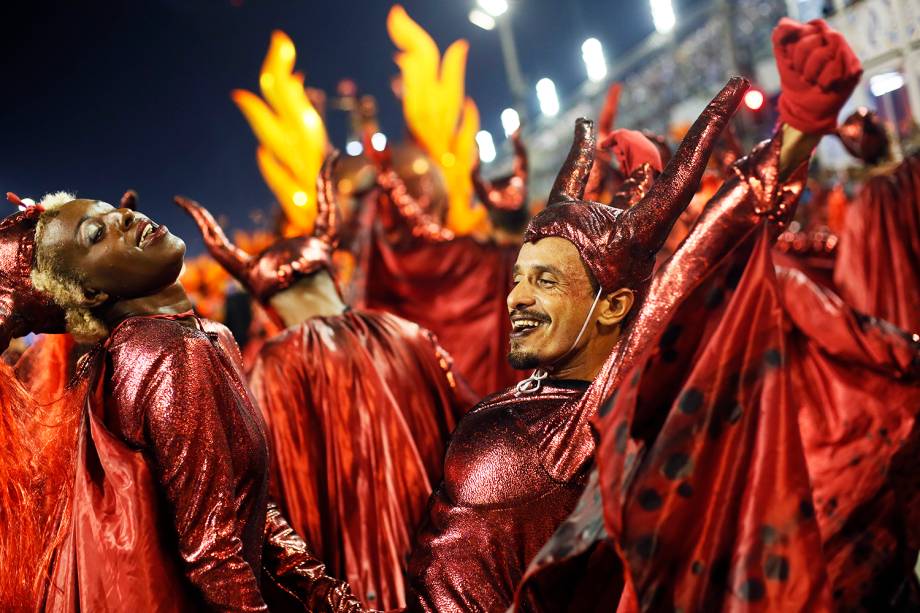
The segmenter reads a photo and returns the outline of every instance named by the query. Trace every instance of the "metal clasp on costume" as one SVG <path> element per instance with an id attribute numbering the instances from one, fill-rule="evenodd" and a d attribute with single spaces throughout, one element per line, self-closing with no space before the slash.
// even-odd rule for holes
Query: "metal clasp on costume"
<path id="1" fill-rule="evenodd" d="M 534 393 L 540 390 L 542 385 L 542 381 L 548 377 L 548 371 L 538 368 L 527 378 L 517 383 L 516 388 L 517 395 Z"/>

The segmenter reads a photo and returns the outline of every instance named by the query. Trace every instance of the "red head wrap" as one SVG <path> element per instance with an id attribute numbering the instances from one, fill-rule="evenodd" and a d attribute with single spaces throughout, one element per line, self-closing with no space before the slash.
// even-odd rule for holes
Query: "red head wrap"
<path id="1" fill-rule="evenodd" d="M 4 351 L 12 339 L 33 332 L 63 332 L 65 327 L 64 312 L 45 295 L 34 288 L 31 279 L 35 250 L 35 231 L 42 209 L 36 205 L 28 205 L 22 210 L 0 221 L 0 352 Z M 22 206 L 22 201 L 12 193 L 7 195 L 11 201 Z"/>
<path id="2" fill-rule="evenodd" d="M 872 111 L 864 107 L 860 107 L 843 122 L 837 129 L 837 135 L 849 153 L 868 164 L 875 164 L 884 160 L 890 153 L 890 142 L 884 126 L 876 114 Z"/>

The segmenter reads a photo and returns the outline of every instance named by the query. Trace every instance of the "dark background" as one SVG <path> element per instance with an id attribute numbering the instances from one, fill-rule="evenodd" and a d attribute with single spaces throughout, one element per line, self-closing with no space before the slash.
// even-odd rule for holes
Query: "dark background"
<path id="1" fill-rule="evenodd" d="M 361 91 L 377 96 L 382 128 L 391 140 L 402 140 L 402 112 L 389 91 L 389 78 L 397 72 L 384 20 L 392 2 L 382 0 L 320 2 L 301 0 L 132 0 L 51 2 L 35 0 L 1 3 L 0 14 L 0 74 L 4 90 L 0 100 L 0 192 L 13 191 L 25 198 L 63 189 L 114 203 L 129 186 L 140 191 L 142 209 L 188 242 L 190 254 L 202 251 L 200 240 L 190 221 L 171 202 L 172 194 L 183 193 L 201 201 L 234 228 L 252 227 L 251 211 L 272 207 L 273 199 L 255 165 L 255 137 L 228 95 L 236 87 L 258 92 L 258 74 L 273 28 L 289 33 L 298 51 L 297 67 L 306 73 L 306 84 L 334 93 L 336 82 L 348 76 L 356 81 Z M 523 71 L 529 85 L 545 75 L 555 80 L 562 99 L 585 79 L 580 46 L 591 35 L 602 40 L 609 63 L 654 30 L 645 0 L 512 0 L 512 19 Z M 475 28 L 466 17 L 475 0 L 406 0 L 406 11 L 434 37 L 442 51 L 457 37 L 470 40 L 466 90 L 480 108 L 483 126 L 501 141 L 499 112 L 511 103 L 496 33 Z M 346 116 L 332 111 L 326 121 L 334 145 L 344 147 Z M 679 20 L 681 10 L 701 0 L 674 0 Z"/>

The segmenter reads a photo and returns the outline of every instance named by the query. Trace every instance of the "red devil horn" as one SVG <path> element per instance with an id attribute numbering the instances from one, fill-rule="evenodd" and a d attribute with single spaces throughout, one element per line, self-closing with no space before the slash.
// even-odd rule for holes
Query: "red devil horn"
<path id="1" fill-rule="evenodd" d="M 133 211 L 137 210 L 139 198 L 138 193 L 134 190 L 129 189 L 125 192 L 120 201 L 120 208 L 128 209 Z"/>
<path id="2" fill-rule="evenodd" d="M 625 212 L 623 222 L 632 228 L 636 247 L 650 253 L 657 252 L 669 233 L 674 223 L 690 202 L 695 193 L 715 143 L 741 101 L 750 83 L 745 79 L 735 76 L 712 100 L 693 124 L 674 155 L 650 189 L 647 197 Z"/>
<path id="3" fill-rule="evenodd" d="M 210 212 L 193 200 L 178 195 L 174 199 L 176 204 L 187 212 L 196 223 L 202 235 L 206 247 L 213 257 L 232 275 L 248 287 L 246 280 L 247 270 L 253 258 L 231 243 Z"/>
<path id="4" fill-rule="evenodd" d="M 547 202 L 547 206 L 558 204 L 563 202 L 581 200 L 584 195 L 588 177 L 595 157 L 596 137 L 593 121 L 583 118 L 578 118 L 575 124 L 574 139 L 567 157 L 553 185 Z"/>
<path id="5" fill-rule="evenodd" d="M 314 225 L 313 235 L 335 248 L 338 242 L 337 213 L 337 206 L 334 183 L 332 177 L 332 171 L 340 155 L 339 150 L 334 150 L 325 159 L 317 180 L 317 213 Z"/>
<path id="6" fill-rule="evenodd" d="M 612 131 L 615 124 L 622 87 L 621 83 L 614 83 L 609 89 L 598 122 L 598 131 L 602 136 Z"/>

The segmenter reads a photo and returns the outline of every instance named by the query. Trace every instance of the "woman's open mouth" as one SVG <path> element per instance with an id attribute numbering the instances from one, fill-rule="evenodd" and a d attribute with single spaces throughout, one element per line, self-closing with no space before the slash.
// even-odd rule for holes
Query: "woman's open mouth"
<path id="1" fill-rule="evenodd" d="M 168 228 L 164 225 L 159 225 L 149 220 L 143 220 L 138 224 L 137 237 L 137 244 L 140 249 L 143 249 L 155 242 L 168 233 Z"/>

